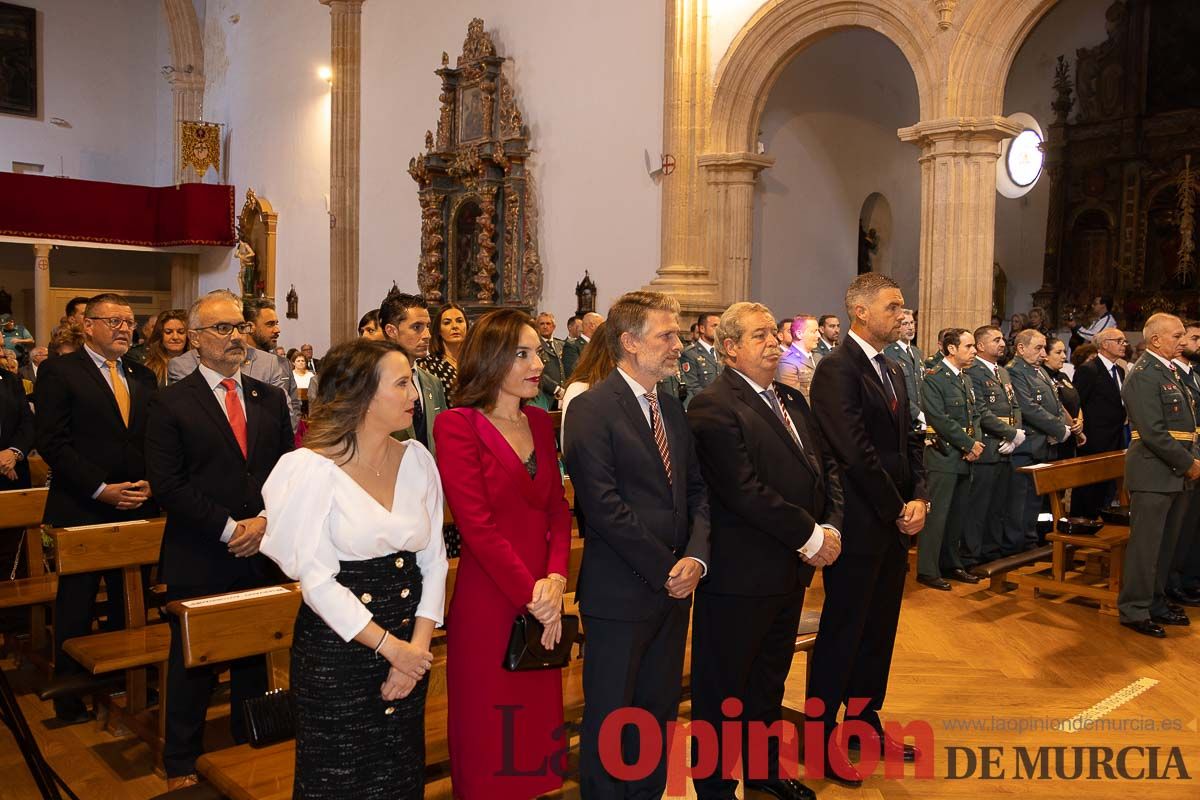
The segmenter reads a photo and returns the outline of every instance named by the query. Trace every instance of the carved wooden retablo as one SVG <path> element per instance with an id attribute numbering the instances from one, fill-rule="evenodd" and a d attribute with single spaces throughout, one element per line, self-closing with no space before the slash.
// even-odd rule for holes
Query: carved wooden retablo
<path id="1" fill-rule="evenodd" d="M 425 133 L 425 152 L 411 159 L 408 172 L 418 184 L 421 213 L 421 253 L 418 269 L 418 287 L 429 303 L 458 302 L 472 315 L 497 307 L 519 307 L 531 312 L 541 298 L 542 268 L 537 247 L 535 206 L 527 162 L 530 155 L 526 130 L 510 81 L 501 73 L 505 59 L 498 54 L 481 18 L 471 20 L 461 54 L 452 68 L 447 53 L 442 53 L 440 111 L 435 131 Z"/>

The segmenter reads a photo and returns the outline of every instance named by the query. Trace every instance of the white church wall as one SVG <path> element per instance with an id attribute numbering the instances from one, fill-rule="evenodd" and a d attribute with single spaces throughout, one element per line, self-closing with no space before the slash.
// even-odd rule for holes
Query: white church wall
<path id="1" fill-rule="evenodd" d="M 611 0 L 605 3 L 553 2 L 547 0 L 446 1 L 433 13 L 419 13 L 407 3 L 366 3 L 363 7 L 363 72 L 360 309 L 375 307 L 395 281 L 402 290 L 415 291 L 420 239 L 417 187 L 407 173 L 408 160 L 423 149 L 425 130 L 436 128 L 440 80 L 434 73 L 445 50 L 454 64 L 472 17 L 482 17 L 501 55 L 506 56 L 534 151 L 531 165 L 538 192 L 540 251 L 545 273 L 542 307 L 557 313 L 560 335 L 565 335 L 565 318 L 575 310 L 574 286 L 587 268 L 598 286 L 597 307 L 603 310 L 623 291 L 639 288 L 654 278 L 660 257 L 660 191 L 645 169 L 645 152 L 657 164 L 662 147 L 664 4 L 642 0 Z"/>
<path id="2" fill-rule="evenodd" d="M 901 52 L 881 35 L 865 30 L 849 30 L 827 37 L 805 49 L 784 69 L 770 96 L 761 123 L 761 140 L 776 164 L 761 173 L 756 200 L 754 252 L 751 282 L 752 298 L 766 300 L 777 315 L 836 313 L 844 319 L 843 300 L 845 288 L 857 273 L 858 223 L 864 202 L 875 191 L 885 196 L 893 214 L 888 271 L 900 284 L 907 302 L 916 308 L 919 245 L 920 177 L 917 149 L 898 140 L 896 129 L 917 122 L 918 104 L 915 79 Z"/>
<path id="3" fill-rule="evenodd" d="M 1105 11 L 1109 4 L 1092 0 L 1061 0 L 1036 26 L 1016 56 L 1008 77 L 1005 94 L 1004 114 L 1024 112 L 1034 117 L 1047 133 L 1054 118 L 1051 102 L 1054 98 L 1053 82 L 1058 55 L 1065 55 L 1071 64 L 1073 85 L 1075 53 L 1078 48 L 1094 46 L 1106 40 Z M 1032 305 L 1032 294 L 1042 286 L 1045 238 L 1049 199 L 1049 182 L 1044 174 L 1029 193 L 1015 200 L 996 195 L 996 216 L 995 259 L 1007 274 L 1006 312 L 1008 317 L 1016 311 L 1027 311 Z"/>
<path id="4" fill-rule="evenodd" d="M 11 171 L 13 161 L 44 164 L 44 174 L 90 180 L 140 184 L 154 184 L 157 154 L 156 89 L 161 80 L 157 32 L 162 26 L 162 0 L 21 0 L 20 4 L 38 9 L 39 117 L 33 118 L 0 114 L 0 169 Z M 51 123 L 53 117 L 67 121 L 69 128 Z"/>

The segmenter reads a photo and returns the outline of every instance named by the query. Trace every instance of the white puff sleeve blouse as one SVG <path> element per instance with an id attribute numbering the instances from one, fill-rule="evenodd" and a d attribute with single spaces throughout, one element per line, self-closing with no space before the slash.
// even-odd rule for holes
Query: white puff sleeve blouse
<path id="1" fill-rule="evenodd" d="M 267 530 L 259 547 L 287 576 L 299 581 L 305 603 L 347 642 L 354 638 L 371 621 L 372 614 L 356 595 L 336 581 L 340 562 L 366 560 L 402 551 L 414 552 L 422 575 L 422 595 L 415 614 L 442 625 L 448 565 L 443 538 L 443 498 L 437 466 L 431 454 L 419 442 L 409 441 L 398 471 L 391 510 L 386 509 L 331 460 L 311 450 L 299 449 L 282 456 L 263 487 Z"/>

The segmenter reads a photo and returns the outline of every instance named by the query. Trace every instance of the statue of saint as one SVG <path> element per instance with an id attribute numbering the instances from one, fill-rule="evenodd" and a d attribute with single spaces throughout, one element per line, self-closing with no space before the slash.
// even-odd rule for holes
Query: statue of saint
<path id="1" fill-rule="evenodd" d="M 257 286 L 257 263 L 255 251 L 245 241 L 239 241 L 236 248 L 235 255 L 241 266 L 239 276 L 244 297 L 255 297 Z"/>

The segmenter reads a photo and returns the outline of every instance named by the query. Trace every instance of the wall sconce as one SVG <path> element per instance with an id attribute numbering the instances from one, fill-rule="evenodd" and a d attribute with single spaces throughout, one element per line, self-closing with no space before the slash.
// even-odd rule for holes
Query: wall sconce
<path id="1" fill-rule="evenodd" d="M 327 66 L 323 66 L 318 69 L 317 73 L 319 78 L 332 86 L 333 78 L 333 72 L 331 68 Z"/>

